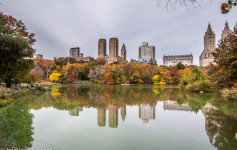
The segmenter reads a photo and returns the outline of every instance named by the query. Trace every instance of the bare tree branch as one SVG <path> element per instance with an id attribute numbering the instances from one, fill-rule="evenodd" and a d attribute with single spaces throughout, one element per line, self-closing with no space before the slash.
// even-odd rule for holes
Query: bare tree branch
<path id="1" fill-rule="evenodd" d="M 199 5 L 198 0 L 157 0 L 157 6 L 159 7 L 163 7 L 163 10 L 165 10 L 169 12 L 175 10 L 176 10 L 181 7 L 186 7 L 188 9 L 193 8 L 200 7 L 200 3 Z"/>

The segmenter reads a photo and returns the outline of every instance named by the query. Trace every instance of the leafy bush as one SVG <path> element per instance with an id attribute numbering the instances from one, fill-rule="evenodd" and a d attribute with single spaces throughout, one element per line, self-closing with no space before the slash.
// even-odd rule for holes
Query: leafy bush
<path id="1" fill-rule="evenodd" d="M 211 85 L 206 81 L 196 81 L 192 83 L 187 85 L 185 88 L 185 90 L 192 92 L 198 92 L 202 91 L 207 92 L 213 92 Z"/>
<path id="2" fill-rule="evenodd" d="M 41 85 L 37 85 L 32 89 L 30 90 L 33 92 L 45 92 L 47 90 Z"/>
<path id="3" fill-rule="evenodd" d="M 208 81 L 210 80 L 207 80 L 204 74 L 195 67 L 196 68 L 192 68 L 191 71 L 185 70 L 184 74 L 180 81 L 179 85 L 181 88 L 182 89 L 191 92 L 201 92 L 199 91 L 208 92 L 213 92 L 213 84 Z"/>
<path id="4" fill-rule="evenodd" d="M 221 89 L 221 96 L 225 99 L 223 100 L 230 101 L 234 101 L 232 100 L 237 101 L 237 89 L 232 89 L 234 90 L 230 89 L 232 90 L 227 89 L 223 89 L 222 91 Z"/>
<path id="5" fill-rule="evenodd" d="M 6 106 L 14 101 L 13 100 L 13 99 L 5 97 L 4 98 L 0 98 L 0 107 Z"/>

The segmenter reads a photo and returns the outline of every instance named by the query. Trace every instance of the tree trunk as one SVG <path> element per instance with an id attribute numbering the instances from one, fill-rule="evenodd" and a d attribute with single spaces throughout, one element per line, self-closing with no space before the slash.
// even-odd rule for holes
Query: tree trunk
<path id="1" fill-rule="evenodd" d="M 11 79 L 5 79 L 6 87 L 9 88 L 11 87 L 11 83 L 12 83 Z"/>
<path id="2" fill-rule="evenodd" d="M 49 77 L 49 73 L 50 72 L 46 71 L 46 79 L 50 78 Z"/>

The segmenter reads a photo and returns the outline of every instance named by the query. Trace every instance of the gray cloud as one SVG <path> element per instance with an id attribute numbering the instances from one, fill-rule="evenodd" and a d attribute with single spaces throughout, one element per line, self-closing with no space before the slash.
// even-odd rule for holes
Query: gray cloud
<path id="1" fill-rule="evenodd" d="M 198 58 L 203 49 L 203 37 L 209 22 L 211 23 L 213 29 L 216 34 L 216 42 L 220 37 L 226 20 L 228 20 L 230 26 L 232 29 L 236 21 L 237 8 L 233 8 L 229 14 L 225 15 L 221 14 L 220 9 L 221 1 L 200 1 L 201 7 L 188 10 L 185 8 L 181 8 L 175 11 L 169 13 L 156 6 L 156 0 L 147 1 L 127 0 L 49 0 L 2 0 L 0 8 L 4 13 L 9 14 L 23 21 L 27 26 L 30 32 L 35 33 L 37 42 L 34 46 L 38 53 L 44 54 L 45 58 L 68 56 L 70 47 L 80 46 L 84 55 L 89 56 L 97 57 L 98 38 L 107 38 L 107 48 L 109 37 L 118 37 L 120 48 L 123 42 L 127 47 L 128 59 L 138 57 L 138 49 L 142 41 L 148 41 L 150 45 L 156 45 L 156 58 L 161 65 L 163 55 L 188 54 L 192 53 L 194 56 L 194 63 L 198 65 Z"/>

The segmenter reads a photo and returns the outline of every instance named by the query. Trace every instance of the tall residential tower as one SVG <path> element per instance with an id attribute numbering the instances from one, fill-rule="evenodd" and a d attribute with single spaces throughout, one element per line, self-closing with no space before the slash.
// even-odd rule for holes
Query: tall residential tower
<path id="1" fill-rule="evenodd" d="M 201 66 L 205 67 L 208 66 L 210 63 L 214 63 L 214 58 L 212 53 L 215 51 L 216 47 L 215 37 L 215 33 L 213 32 L 210 24 L 209 24 L 206 33 L 205 31 L 204 42 L 204 49 L 202 53 L 199 58 L 200 67 Z"/>
<path id="2" fill-rule="evenodd" d="M 150 46 L 149 47 L 148 42 L 142 42 L 142 46 L 139 47 L 139 59 L 142 58 L 146 61 L 155 60 L 155 46 Z"/>
<path id="3" fill-rule="evenodd" d="M 69 56 L 74 58 L 78 58 L 80 53 L 80 48 L 78 47 L 74 47 L 76 48 L 72 48 L 71 47 Z"/>
<path id="4" fill-rule="evenodd" d="M 118 38 L 110 38 L 109 43 L 109 56 L 111 60 L 116 61 L 118 56 Z"/>
<path id="5" fill-rule="evenodd" d="M 98 44 L 98 58 L 104 58 L 106 55 L 106 39 L 99 39 Z"/>

